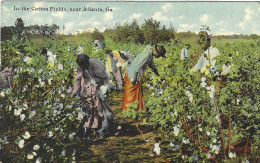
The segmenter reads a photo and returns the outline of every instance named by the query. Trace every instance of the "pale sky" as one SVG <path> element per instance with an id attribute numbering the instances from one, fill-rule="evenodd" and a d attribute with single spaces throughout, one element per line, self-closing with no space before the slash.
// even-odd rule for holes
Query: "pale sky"
<path id="1" fill-rule="evenodd" d="M 103 32 L 107 28 L 113 28 L 118 21 L 122 24 L 126 22 L 132 22 L 133 18 L 137 20 L 138 24 L 142 24 L 146 18 L 147 19 L 152 18 L 159 21 L 168 28 L 171 22 L 178 32 L 189 31 L 198 33 L 200 31 L 201 25 L 205 25 L 209 26 L 211 30 L 211 34 L 256 34 L 260 35 L 260 3 L 256 2 L 38 2 L 1 2 L 1 26 L 12 26 L 17 18 L 21 18 L 24 22 L 25 26 L 34 25 L 36 24 L 41 25 L 49 24 L 50 25 L 54 23 L 60 26 L 65 26 L 65 33 L 75 33 L 78 31 L 89 30 L 91 31 L 96 28 Z M 113 10 L 112 12 L 90 11 L 82 11 L 83 7 L 100 8 L 104 10 L 108 7 Z M 62 7 L 67 9 L 67 11 L 50 11 L 50 7 Z M 48 8 L 48 11 L 32 11 L 32 7 L 39 8 Z M 81 11 L 69 11 L 71 8 L 81 8 Z M 23 6 L 30 9 L 28 11 L 22 10 Z M 14 6 L 20 9 L 18 10 L 14 10 Z"/>

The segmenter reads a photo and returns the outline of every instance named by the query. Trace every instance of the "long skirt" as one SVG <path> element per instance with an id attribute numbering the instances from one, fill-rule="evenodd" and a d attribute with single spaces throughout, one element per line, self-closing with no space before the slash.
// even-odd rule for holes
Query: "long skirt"
<path id="1" fill-rule="evenodd" d="M 99 103 L 100 101 L 102 113 L 99 112 L 96 106 L 94 106 L 86 104 L 84 108 L 87 114 L 84 119 L 83 122 L 84 122 L 84 126 L 87 128 L 97 129 L 97 133 L 98 131 L 100 135 L 105 135 L 103 134 L 108 133 L 114 121 L 114 116 L 113 112 L 110 107 L 107 101 L 108 100 L 102 101 L 99 97 Z"/>

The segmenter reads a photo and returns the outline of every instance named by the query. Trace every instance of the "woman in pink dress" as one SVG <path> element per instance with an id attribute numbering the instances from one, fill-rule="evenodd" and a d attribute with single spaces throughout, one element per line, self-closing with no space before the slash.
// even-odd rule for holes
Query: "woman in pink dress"
<path id="1" fill-rule="evenodd" d="M 109 88 L 109 82 L 108 77 L 106 74 L 105 67 L 102 62 L 98 59 L 94 58 L 90 58 L 85 54 L 79 54 L 76 61 L 80 68 L 79 68 L 77 73 L 75 79 L 74 87 L 71 94 L 72 97 L 77 94 L 79 94 L 81 98 L 81 102 L 83 103 L 83 109 L 86 109 L 87 116 L 83 120 L 84 126 L 87 130 L 87 136 L 91 136 L 93 129 L 96 131 L 102 136 L 107 133 L 113 122 L 114 118 L 113 111 L 112 111 L 106 98 L 105 97 Z"/>

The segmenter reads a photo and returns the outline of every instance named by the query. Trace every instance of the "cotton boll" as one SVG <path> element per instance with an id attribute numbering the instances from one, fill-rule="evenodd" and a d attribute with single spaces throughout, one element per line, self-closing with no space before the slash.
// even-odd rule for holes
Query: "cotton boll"
<path id="1" fill-rule="evenodd" d="M 38 158 L 35 163 L 41 163 L 41 158 Z"/>
<path id="2" fill-rule="evenodd" d="M 28 56 L 25 56 L 23 60 L 25 62 L 28 64 L 31 63 L 32 59 Z"/>
<path id="3" fill-rule="evenodd" d="M 239 105 L 240 101 L 241 100 L 237 99 L 237 105 Z"/>
<path id="4" fill-rule="evenodd" d="M 174 147 L 176 145 L 173 143 L 171 141 L 169 145 L 172 147 Z"/>
<path id="5" fill-rule="evenodd" d="M 229 154 L 229 158 L 235 158 L 236 157 L 236 153 L 230 152 Z"/>
<path id="6" fill-rule="evenodd" d="M 66 154 L 66 151 L 64 149 L 61 154 L 63 156 L 67 155 Z"/>
<path id="7" fill-rule="evenodd" d="M 5 97 L 5 92 L 3 91 L 1 91 L 0 94 L 1 97 Z"/>
<path id="8" fill-rule="evenodd" d="M 177 136 L 178 136 L 180 128 L 178 127 L 180 126 L 175 126 L 173 127 L 174 131 L 174 135 Z"/>
<path id="9" fill-rule="evenodd" d="M 26 131 L 23 136 L 24 139 L 29 139 L 31 136 L 29 132 L 27 131 Z"/>
<path id="10" fill-rule="evenodd" d="M 220 115 L 218 113 L 215 117 L 219 124 L 221 124 L 221 122 Z"/>
<path id="11" fill-rule="evenodd" d="M 29 119 L 30 119 L 36 115 L 36 111 L 31 111 L 29 115 Z"/>
<path id="12" fill-rule="evenodd" d="M 24 121 L 25 117 L 25 114 L 21 114 L 20 117 L 21 121 Z"/>
<path id="13" fill-rule="evenodd" d="M 160 155 L 160 150 L 159 143 L 155 143 L 154 146 L 154 147 L 153 151 L 158 155 Z"/>
<path id="14" fill-rule="evenodd" d="M 27 160 L 28 159 L 30 160 L 34 158 L 34 155 L 32 154 L 28 154 L 27 156 Z"/>
<path id="15" fill-rule="evenodd" d="M 190 139 L 187 139 L 183 138 L 182 141 L 185 145 L 186 144 L 190 143 L 189 140 Z"/>
<path id="16" fill-rule="evenodd" d="M 9 108 L 9 111 L 12 111 L 12 106 L 10 104 L 8 108 Z"/>
<path id="17" fill-rule="evenodd" d="M 73 134 L 69 134 L 69 139 L 73 139 L 74 135 L 73 137 Z"/>
<path id="18" fill-rule="evenodd" d="M 27 104 L 23 104 L 23 108 L 24 106 L 23 110 L 27 110 L 28 109 L 28 105 Z"/>
<path id="19" fill-rule="evenodd" d="M 40 146 L 37 144 L 33 146 L 33 149 L 36 151 L 40 149 Z"/>
<path id="20" fill-rule="evenodd" d="M 200 85 L 203 87 L 206 87 L 207 85 L 207 83 L 206 82 L 202 82 Z"/>
<path id="21" fill-rule="evenodd" d="M 53 136 L 53 132 L 51 131 L 49 131 L 48 134 L 49 137 L 52 137 Z"/>
<path id="22" fill-rule="evenodd" d="M 85 115 L 83 111 L 79 111 L 81 112 L 78 112 L 78 118 L 79 120 L 83 120 L 83 119 Z"/>
<path id="23" fill-rule="evenodd" d="M 19 148 L 23 148 L 24 146 L 25 141 L 22 139 L 20 140 L 19 140 L 18 144 Z"/>
<path id="24" fill-rule="evenodd" d="M 212 100 L 214 98 L 215 94 L 212 92 L 210 92 L 209 96 Z"/>
<path id="25" fill-rule="evenodd" d="M 22 109 L 21 108 L 19 109 L 15 109 L 14 111 L 14 115 L 17 116 L 21 115 Z"/>
<path id="26" fill-rule="evenodd" d="M 61 97 L 64 98 L 65 98 L 65 94 L 61 94 Z"/>
<path id="27" fill-rule="evenodd" d="M 58 68 L 59 70 L 63 70 L 63 65 L 62 64 L 58 64 Z"/>

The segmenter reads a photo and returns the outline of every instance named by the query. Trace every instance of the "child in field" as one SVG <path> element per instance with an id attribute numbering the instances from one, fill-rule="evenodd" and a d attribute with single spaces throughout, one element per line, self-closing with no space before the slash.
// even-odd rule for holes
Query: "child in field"
<path id="1" fill-rule="evenodd" d="M 138 103 L 137 107 L 138 111 L 143 110 L 145 110 L 145 107 L 142 96 L 142 86 L 141 88 L 142 81 L 142 77 L 144 73 L 147 68 L 148 65 L 158 77 L 160 75 L 159 74 L 154 63 L 153 56 L 156 58 L 163 57 L 165 57 L 166 50 L 164 46 L 156 45 L 154 47 L 148 46 L 139 54 L 134 58 L 129 66 L 127 66 L 125 73 L 125 87 L 123 103 L 122 108 L 124 110 L 130 109 L 130 105 L 137 101 L 138 101 Z"/>
<path id="2" fill-rule="evenodd" d="M 80 94 L 81 100 L 84 105 L 84 109 L 87 111 L 87 115 L 84 120 L 84 125 L 87 130 L 87 136 L 91 135 L 93 131 L 92 129 L 96 130 L 102 137 L 107 133 L 113 122 L 114 118 L 113 111 L 112 111 L 106 98 L 105 97 L 109 88 L 109 81 L 105 71 L 105 68 L 102 62 L 98 59 L 94 58 L 90 58 L 85 54 L 81 54 L 77 56 L 77 63 L 80 68 L 79 68 L 75 78 L 75 82 L 74 87 L 71 94 L 72 97 L 78 93 Z"/>

